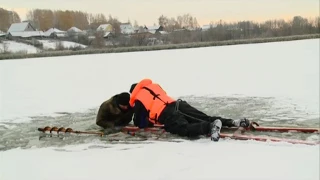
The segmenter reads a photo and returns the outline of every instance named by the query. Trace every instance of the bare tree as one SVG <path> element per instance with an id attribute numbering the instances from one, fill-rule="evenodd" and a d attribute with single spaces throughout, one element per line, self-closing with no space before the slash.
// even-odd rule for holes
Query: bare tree
<path id="1" fill-rule="evenodd" d="M 169 19 L 166 17 L 162 15 L 158 18 L 158 23 L 159 25 L 165 27 L 163 28 L 167 28 L 168 27 Z"/>
<path id="2" fill-rule="evenodd" d="M 133 39 L 133 43 L 136 45 L 141 46 L 146 44 L 146 40 L 148 36 L 147 37 L 147 33 L 139 33 L 135 35 L 134 35 L 132 39 Z"/>
<path id="3" fill-rule="evenodd" d="M 14 11 L 9 11 L 5 9 L 1 8 L 0 9 L 0 31 L 2 31 L 6 32 L 8 30 L 12 23 L 16 23 L 21 22 L 21 20 L 18 14 Z"/>
<path id="4" fill-rule="evenodd" d="M 101 48 L 105 47 L 106 44 L 104 38 L 103 39 L 104 33 L 103 31 L 98 31 L 95 33 L 95 37 L 93 41 L 92 42 L 92 46 L 95 48 Z"/>
<path id="5" fill-rule="evenodd" d="M 139 25 L 137 21 L 135 19 L 133 27 L 135 28 L 139 28 Z"/>

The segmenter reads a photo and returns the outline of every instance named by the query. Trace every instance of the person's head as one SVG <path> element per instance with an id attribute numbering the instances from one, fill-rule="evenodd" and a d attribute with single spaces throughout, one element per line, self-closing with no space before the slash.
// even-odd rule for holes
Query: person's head
<path id="1" fill-rule="evenodd" d="M 118 93 L 116 101 L 118 106 L 123 110 L 127 110 L 129 108 L 130 94 L 126 92 L 124 92 L 119 94 Z"/>
<path id="2" fill-rule="evenodd" d="M 129 92 L 132 93 L 137 84 L 138 83 L 133 83 L 135 84 L 132 84 L 130 89 Z"/>

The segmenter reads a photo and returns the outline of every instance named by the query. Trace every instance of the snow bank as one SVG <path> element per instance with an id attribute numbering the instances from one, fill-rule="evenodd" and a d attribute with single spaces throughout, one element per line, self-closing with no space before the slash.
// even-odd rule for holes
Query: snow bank
<path id="1" fill-rule="evenodd" d="M 26 44 L 13 41 L 2 41 L 4 42 L 0 43 L 0 53 L 4 51 L 4 50 L 7 51 L 14 53 L 20 52 L 25 53 L 32 54 L 37 53 L 39 49 L 33 46 Z"/>
<path id="2" fill-rule="evenodd" d="M 315 146 L 311 147 L 302 145 L 290 145 L 278 143 L 266 143 L 225 140 L 215 143 L 209 140 L 199 140 L 194 142 L 188 141 L 180 143 L 163 142 L 159 142 L 148 144 L 119 144 L 93 143 L 84 145 L 59 148 L 33 149 L 25 150 L 17 149 L 1 152 L 0 171 L 1 179 L 8 180 L 24 179 L 41 180 L 55 180 L 61 178 L 67 180 L 112 179 L 125 180 L 129 179 L 150 180 L 207 180 L 211 179 L 228 180 L 271 180 L 319 180 L 319 147 Z"/>
<path id="3" fill-rule="evenodd" d="M 70 48 L 79 46 L 83 48 L 86 48 L 87 46 L 77 43 L 68 41 L 64 41 L 48 40 L 39 40 L 42 44 L 43 42 L 43 48 L 46 49 L 56 49 L 57 43 L 57 42 L 61 42 L 64 48 Z"/>

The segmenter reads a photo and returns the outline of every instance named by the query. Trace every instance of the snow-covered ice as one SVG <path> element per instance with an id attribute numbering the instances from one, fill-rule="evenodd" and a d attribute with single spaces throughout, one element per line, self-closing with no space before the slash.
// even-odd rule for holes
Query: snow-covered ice
<path id="1" fill-rule="evenodd" d="M 289 101 L 302 111 L 319 118 L 319 39 L 284 42 L 175 50 L 73 56 L 0 61 L 0 122 L 7 122 L 16 123 L 29 121 L 29 116 L 42 115 L 49 115 L 59 111 L 68 112 L 79 111 L 98 106 L 105 100 L 117 93 L 129 90 L 131 84 L 145 78 L 150 78 L 159 83 L 171 95 L 175 97 L 184 95 L 207 96 L 243 96 L 274 97 L 278 99 L 278 106 L 284 106 Z M 224 140 L 214 143 L 207 138 L 195 141 L 187 141 L 179 143 L 169 142 L 156 142 L 149 144 L 110 144 L 100 141 L 80 145 L 59 147 L 22 149 L 18 148 L 0 152 L 0 179 L 9 180 L 21 179 L 48 180 L 60 178 L 69 180 L 96 179 L 136 179 L 145 180 L 162 179 L 207 180 L 211 179 L 262 180 L 319 180 L 319 146 L 297 145 L 283 143 Z"/>

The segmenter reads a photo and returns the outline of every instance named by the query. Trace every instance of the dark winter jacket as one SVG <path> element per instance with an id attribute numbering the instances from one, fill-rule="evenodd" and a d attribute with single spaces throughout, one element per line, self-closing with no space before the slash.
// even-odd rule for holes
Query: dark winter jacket
<path id="1" fill-rule="evenodd" d="M 129 124 L 131 122 L 133 114 L 133 110 L 129 105 L 129 110 L 121 110 L 117 104 L 116 99 L 118 95 L 114 96 L 108 100 L 102 103 L 99 109 L 96 119 L 96 124 L 101 127 L 104 128 L 112 128 L 115 126 L 125 126 Z"/>
<path id="2" fill-rule="evenodd" d="M 180 102 L 180 106 L 179 110 L 183 113 L 208 122 L 212 122 L 217 119 L 219 119 L 222 121 L 222 125 L 225 126 L 232 127 L 234 126 L 233 121 L 233 119 L 225 118 L 218 116 L 209 116 L 196 109 L 190 105 L 185 101 L 181 101 L 183 102 Z M 139 128 L 152 127 L 153 125 L 148 119 L 148 112 L 147 110 L 142 103 L 138 100 L 135 101 L 134 114 L 133 121 L 135 126 L 138 126 Z M 177 102 L 172 102 L 174 103 L 169 104 L 163 111 L 158 120 L 163 123 L 167 117 L 168 119 L 168 116 L 172 116 L 174 111 L 175 111 L 176 105 Z"/>

